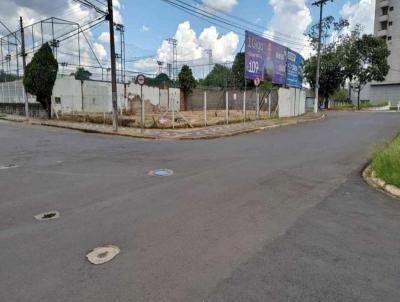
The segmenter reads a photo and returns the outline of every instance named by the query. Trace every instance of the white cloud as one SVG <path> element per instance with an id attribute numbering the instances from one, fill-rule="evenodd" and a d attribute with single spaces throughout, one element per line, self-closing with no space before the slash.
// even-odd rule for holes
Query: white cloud
<path id="1" fill-rule="evenodd" d="M 202 47 L 206 49 L 212 49 L 213 59 L 219 62 L 230 61 L 234 61 L 234 54 L 239 42 L 239 38 L 237 34 L 230 32 L 220 37 L 216 27 L 212 26 L 203 30 L 199 37 L 199 41 Z"/>
<path id="2" fill-rule="evenodd" d="M 109 32 L 103 32 L 99 35 L 98 40 L 100 42 L 106 44 L 110 42 L 110 36 Z"/>
<path id="3" fill-rule="evenodd" d="M 236 0 L 202 0 L 203 4 L 207 7 L 213 8 L 213 9 L 222 11 L 227 12 L 228 12 L 232 11 L 233 7 L 237 5 L 238 1 Z"/>
<path id="4" fill-rule="evenodd" d="M 306 4 L 306 0 L 269 0 L 269 4 L 273 9 L 274 14 L 269 24 L 268 29 L 265 34 L 272 37 L 275 41 L 301 53 L 303 56 L 308 57 L 310 50 L 308 40 L 304 35 L 308 27 L 312 21 L 310 10 Z"/>
<path id="5" fill-rule="evenodd" d="M 224 35 L 219 34 L 216 28 L 213 26 L 206 28 L 197 36 L 196 32 L 192 29 L 189 20 L 178 25 L 175 37 L 177 41 L 177 49 L 178 61 L 191 63 L 196 60 L 195 64 L 201 64 L 208 63 L 208 57 L 205 51 L 207 49 L 212 49 L 214 62 L 218 62 L 221 63 L 233 60 L 239 43 L 239 38 L 237 34 L 230 32 Z M 164 62 L 164 66 L 168 63 L 172 63 L 172 47 L 167 41 L 163 41 L 157 52 L 157 57 L 153 59 L 146 59 L 138 61 L 134 64 L 134 68 L 141 71 L 155 72 L 157 69 L 157 60 Z"/>
<path id="6" fill-rule="evenodd" d="M 372 33 L 374 28 L 375 6 L 375 0 L 359 0 L 358 2 L 353 4 L 349 1 L 344 4 L 340 12 L 341 16 L 349 21 L 352 28 L 358 24 L 360 24 L 364 29 L 365 33 Z"/>
<path id="7" fill-rule="evenodd" d="M 101 60 L 107 58 L 107 52 L 105 48 L 102 44 L 96 43 L 93 44 L 94 51 L 97 57 Z"/>
<path id="8" fill-rule="evenodd" d="M 141 30 L 139 31 L 144 32 L 148 32 L 150 29 L 151 28 L 145 25 L 142 25 Z"/>

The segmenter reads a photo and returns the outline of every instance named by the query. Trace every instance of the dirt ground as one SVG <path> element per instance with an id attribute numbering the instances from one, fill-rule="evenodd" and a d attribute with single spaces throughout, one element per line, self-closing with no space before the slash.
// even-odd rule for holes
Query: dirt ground
<path id="1" fill-rule="evenodd" d="M 183 111 L 181 112 L 171 112 L 149 113 L 145 115 L 145 128 L 158 128 L 162 129 L 175 128 L 205 127 L 205 120 L 204 111 Z M 112 115 L 109 113 L 104 114 L 100 113 L 76 113 L 72 114 L 64 114 L 58 117 L 62 120 L 80 122 L 87 122 L 99 124 L 112 124 Z M 125 127 L 140 127 L 140 122 L 141 120 L 140 113 L 133 113 L 129 114 L 119 114 L 119 125 Z M 209 110 L 207 113 L 207 126 L 226 124 L 226 114 L 225 110 Z M 244 118 L 243 112 L 238 110 L 229 110 L 229 123 L 234 123 L 243 122 Z M 246 121 L 251 121 L 256 119 L 256 115 L 255 111 L 246 111 Z M 260 114 L 260 119 L 264 120 L 269 118 L 268 112 L 261 111 Z"/>

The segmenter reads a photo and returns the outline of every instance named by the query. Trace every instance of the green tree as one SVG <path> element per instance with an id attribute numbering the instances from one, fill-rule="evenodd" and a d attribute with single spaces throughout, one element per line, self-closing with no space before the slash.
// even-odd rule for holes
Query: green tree
<path id="1" fill-rule="evenodd" d="M 381 82 L 385 80 L 385 78 L 389 71 L 390 67 L 387 62 L 390 52 L 388 48 L 386 40 L 370 35 L 363 35 L 362 37 L 343 45 L 344 53 L 343 59 L 345 64 L 345 71 L 346 75 L 352 83 L 352 85 L 357 93 L 358 97 L 357 96 L 358 109 L 360 109 L 360 93 L 367 83 L 373 81 Z"/>
<path id="2" fill-rule="evenodd" d="M 74 75 L 76 80 L 80 80 L 81 82 L 83 81 L 90 80 L 90 78 L 92 75 L 92 73 L 91 72 L 87 70 L 82 67 L 78 67 L 76 71 L 73 75 Z"/>
<path id="3" fill-rule="evenodd" d="M 344 70 L 343 59 L 340 52 L 333 48 L 324 50 L 321 54 L 320 82 L 320 95 L 323 99 L 325 108 L 328 108 L 329 101 L 329 97 L 338 89 L 342 86 L 345 81 L 346 76 Z M 317 59 L 318 57 L 314 56 L 305 61 L 304 70 L 304 76 L 310 85 L 312 89 L 315 89 L 316 81 Z"/>
<path id="4" fill-rule="evenodd" d="M 146 78 L 146 85 L 152 86 L 159 87 L 165 86 L 170 87 L 173 83 L 167 74 L 163 73 L 161 73 L 154 78 L 155 79 L 150 78 Z"/>
<path id="5" fill-rule="evenodd" d="M 220 64 L 215 64 L 215 65 L 212 70 L 202 82 L 201 80 L 201 84 L 205 86 L 220 87 L 222 87 L 231 86 L 232 82 L 232 72 L 231 68 L 225 66 Z"/>
<path id="6" fill-rule="evenodd" d="M 193 90 L 196 87 L 197 83 L 189 66 L 185 65 L 184 64 L 178 76 L 180 86 L 184 94 L 185 99 Z"/>
<path id="7" fill-rule="evenodd" d="M 347 36 L 344 30 L 348 28 L 350 25 L 349 21 L 341 18 L 337 22 L 333 16 L 328 16 L 322 19 L 322 24 L 321 43 L 324 48 L 332 47 Z M 315 50 L 318 48 L 319 36 L 319 21 L 311 26 L 307 34 L 312 46 Z M 330 39 L 330 38 L 334 32 L 336 36 L 335 40 Z"/>
<path id="8" fill-rule="evenodd" d="M 23 83 L 28 93 L 36 96 L 38 102 L 48 111 L 48 115 L 51 119 L 51 98 L 54 85 L 57 77 L 58 65 L 57 61 L 54 57 L 50 46 L 46 43 L 36 52 L 31 61 L 26 67 Z"/>

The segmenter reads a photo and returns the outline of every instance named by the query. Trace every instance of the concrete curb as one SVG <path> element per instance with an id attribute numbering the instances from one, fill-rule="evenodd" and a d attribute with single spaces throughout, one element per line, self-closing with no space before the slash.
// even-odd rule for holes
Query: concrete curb
<path id="1" fill-rule="evenodd" d="M 363 171 L 362 175 L 365 182 L 374 188 L 392 197 L 392 198 L 399 199 L 400 201 L 400 188 L 399 188 L 395 186 L 386 184 L 383 180 L 376 177 L 374 177 L 374 172 L 371 165 L 368 165 Z"/>
<path id="2" fill-rule="evenodd" d="M 201 140 L 214 139 L 227 137 L 238 136 L 236 135 L 246 134 L 268 130 L 271 130 L 277 128 L 283 127 L 300 124 L 304 123 L 313 122 L 319 121 L 325 119 L 328 115 L 324 114 L 318 118 L 307 120 L 290 122 L 272 125 L 253 128 L 236 131 L 219 135 L 209 135 L 194 137 L 180 137 L 176 139 L 181 140 Z"/>
<path id="3" fill-rule="evenodd" d="M 202 140 L 215 139 L 234 136 L 267 130 L 299 124 L 319 121 L 324 119 L 328 116 L 326 114 L 322 114 L 322 115 L 316 118 L 301 120 L 291 121 L 283 123 L 271 125 L 263 126 L 259 126 L 254 128 L 250 128 L 234 131 L 217 134 L 212 134 L 193 137 L 178 136 L 176 137 L 163 137 L 155 135 L 148 135 L 144 134 L 142 135 L 119 132 L 112 132 L 99 129 L 88 129 L 82 128 L 78 126 L 77 127 L 64 125 L 59 125 L 43 121 L 38 121 L 18 119 L 10 119 L 6 117 L 0 117 L 0 119 L 13 122 L 26 123 L 33 125 L 43 126 L 50 127 L 74 130 L 79 131 L 86 133 L 91 133 L 115 136 L 129 137 L 138 139 L 159 140 Z"/>

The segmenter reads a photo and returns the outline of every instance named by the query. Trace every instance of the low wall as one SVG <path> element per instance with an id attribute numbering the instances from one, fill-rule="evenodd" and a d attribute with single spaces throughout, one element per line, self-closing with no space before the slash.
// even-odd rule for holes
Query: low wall
<path id="1" fill-rule="evenodd" d="M 292 88 L 279 88 L 279 117 L 287 117 L 298 116 L 304 114 L 305 112 L 306 93 L 304 90 Z"/>
<path id="2" fill-rule="evenodd" d="M 52 98 L 53 107 L 57 112 L 64 113 L 80 112 L 91 113 L 106 113 L 112 111 L 112 100 L 111 83 L 102 81 L 79 81 L 72 77 L 57 78 L 54 86 Z M 143 99 L 155 106 L 165 107 L 169 107 L 170 111 L 174 107 L 175 111 L 179 111 L 180 107 L 180 89 L 175 88 L 165 89 L 160 89 L 156 87 L 143 86 Z M 21 81 L 14 81 L 12 82 L 0 83 L 0 103 L 11 103 L 24 104 L 23 86 Z M 141 89 L 140 85 L 131 83 L 125 84 L 117 84 L 117 101 L 119 110 L 129 110 L 130 100 L 140 97 Z M 36 97 L 29 95 L 29 103 L 36 103 Z"/>

